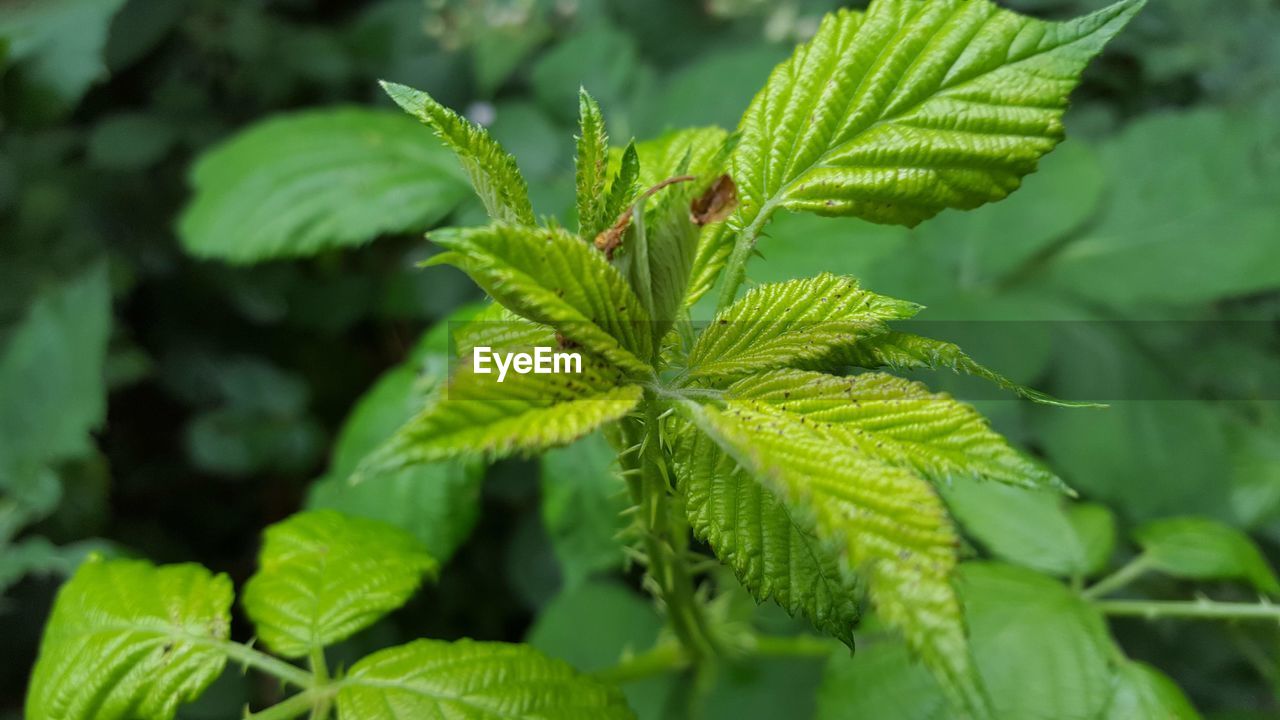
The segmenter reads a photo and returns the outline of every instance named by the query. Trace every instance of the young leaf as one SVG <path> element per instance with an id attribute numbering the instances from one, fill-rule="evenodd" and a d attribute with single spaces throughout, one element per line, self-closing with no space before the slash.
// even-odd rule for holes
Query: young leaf
<path id="1" fill-rule="evenodd" d="M 495 301 L 488 305 L 468 321 L 451 323 L 450 332 L 458 356 L 468 356 L 476 347 L 483 346 L 494 348 L 523 348 L 556 345 L 555 331 L 549 326 L 534 322 L 520 316 Z"/>
<path id="2" fill-rule="evenodd" d="M 644 391 L 639 385 L 622 384 L 618 373 L 584 355 L 581 374 L 509 374 L 501 384 L 494 374 L 476 374 L 471 367 L 460 368 L 442 397 L 401 428 L 395 436 L 362 464 L 356 475 L 363 476 L 425 462 L 468 456 L 504 457 L 516 453 L 531 453 L 568 444 L 606 423 L 622 417 L 638 404 Z"/>
<path id="3" fill-rule="evenodd" d="M 841 569 L 838 545 L 818 537 L 806 513 L 793 511 L 769 488 L 740 466 L 704 434 L 689 427 L 677 437 L 676 472 L 692 532 L 711 547 L 719 559 L 733 570 L 738 579 L 757 600 L 773 599 L 791 615 L 802 614 L 817 627 L 853 648 L 853 631 L 859 617 L 858 600 L 861 594 L 854 580 Z"/>
<path id="4" fill-rule="evenodd" d="M 687 304 L 686 297 L 700 237 L 718 224 L 698 226 L 691 217 L 691 202 L 705 193 L 723 173 L 726 158 L 723 151 L 728 133 L 717 127 L 679 130 L 636 146 L 640 170 L 639 187 L 649 188 L 675 177 L 690 176 L 695 180 L 668 186 L 646 203 L 635 224 L 637 234 L 643 232 L 646 249 L 646 274 L 653 299 L 656 338 L 660 339 L 670 327 L 679 310 Z"/>
<path id="5" fill-rule="evenodd" d="M 923 384 L 880 373 L 866 373 L 853 377 L 840 377 L 800 370 L 780 370 L 747 377 L 727 389 L 726 397 L 772 406 L 821 425 L 847 444 L 886 463 L 907 465 L 942 487 L 959 478 L 984 479 L 1021 487 L 1067 489 L 1059 479 L 1010 446 L 975 409 L 943 393 L 931 393 Z"/>
<path id="6" fill-rule="evenodd" d="M 520 172 L 515 160 L 483 129 L 442 105 L 425 93 L 399 84 L 382 82 L 383 89 L 405 111 L 433 128 L 442 141 L 454 151 L 491 218 L 495 220 L 521 225 L 535 225 L 535 220 L 526 182 Z"/>
<path id="7" fill-rule="evenodd" d="M 758 408 L 730 400 L 723 409 L 686 402 L 680 406 L 691 421 L 790 509 L 812 523 L 813 533 L 827 542 L 840 543 L 845 569 L 863 576 L 879 616 L 903 634 L 909 647 L 922 658 L 957 706 L 973 716 L 989 716 L 986 699 L 973 671 L 957 598 L 951 582 L 957 541 L 941 503 L 928 482 L 902 467 L 885 464 L 846 447 L 842 441 L 794 415 L 765 406 Z"/>
<path id="8" fill-rule="evenodd" d="M 580 134 L 577 140 L 576 171 L 576 191 L 579 234 L 589 241 L 613 222 L 614 218 L 607 217 L 607 176 L 609 164 L 609 148 L 604 119 L 598 104 L 583 88 L 580 92 Z"/>
<path id="9" fill-rule="evenodd" d="M 729 223 L 739 233 L 735 253 L 743 258 L 777 208 L 862 217 L 875 222 L 914 225 L 947 208 L 971 208 L 1006 197 L 1063 137 L 1061 116 L 1085 66 L 1140 8 L 1144 0 L 1125 0 L 1093 14 L 1063 23 L 1045 22 L 1004 10 L 988 0 L 874 0 L 864 14 L 844 9 L 826 17 L 816 35 L 776 69 L 744 115 L 730 173 L 739 180 L 742 206 Z M 735 289 L 741 277 L 732 277 L 726 290 Z"/>
<path id="10" fill-rule="evenodd" d="M 917 369 L 946 369 L 980 378 L 1034 402 L 1065 407 L 1099 407 L 1097 403 L 1060 400 L 1039 391 L 1020 385 L 974 361 L 955 344 L 898 331 L 890 331 L 842 348 L 821 365 L 844 364 L 868 369 L 887 368 L 897 371 Z"/>
<path id="11" fill-rule="evenodd" d="M 259 558 L 260 569 L 243 588 L 242 602 L 262 641 L 277 654 L 287 657 L 299 657 L 343 639 L 375 623 L 381 617 L 404 604 L 417 589 L 424 576 L 435 576 L 439 565 L 411 535 L 386 523 L 343 515 L 327 509 L 301 513 L 268 528 Z"/>
<path id="12" fill-rule="evenodd" d="M 804 361 L 819 360 L 839 350 L 886 332 L 885 320 L 910 318 L 920 307 L 912 303 L 878 295 L 859 288 L 856 280 L 825 273 L 814 278 L 759 286 L 719 314 L 698 338 L 688 357 L 688 376 L 692 379 L 724 381 L 772 368 L 785 367 Z"/>
<path id="13" fill-rule="evenodd" d="M 618 690 L 599 681 L 580 675 L 564 662 L 546 657 L 528 646 L 463 640 L 452 643 L 434 640 L 421 640 L 377 652 L 356 663 L 343 681 L 337 696 L 338 715 L 365 720 L 526 720 L 628 720 L 635 718 Z"/>
<path id="14" fill-rule="evenodd" d="M 521 316 L 554 327 L 566 337 L 630 372 L 648 373 L 653 346 L 649 316 L 625 280 L 596 249 L 565 231 L 496 224 L 485 227 L 432 233 L 431 239 L 449 251 L 431 258 L 431 264 L 452 264 L 464 270 L 497 301 Z"/>
<path id="15" fill-rule="evenodd" d="M 228 638 L 233 590 L 229 579 L 193 564 L 156 567 L 144 561 L 93 559 L 85 562 L 59 592 L 45 632 L 27 695 L 25 714 L 28 720 L 172 720 L 180 704 L 196 699 L 221 672 L 227 658 L 217 646 Z"/>
<path id="16" fill-rule="evenodd" d="M 184 247 L 196 256 L 248 263 L 274 258 L 308 256 L 335 247 L 359 245 L 386 233 L 423 232 L 454 209 L 466 196 L 466 184 L 446 149 L 410 119 L 393 112 L 351 108 L 313 111 L 274 118 L 253 126 L 199 158 L 190 178 L 196 192 L 178 224 Z"/>
<path id="17" fill-rule="evenodd" d="M 1274 572 L 1254 543 L 1242 532 L 1218 522 L 1198 517 L 1157 519 L 1140 527 L 1133 534 L 1157 569 L 1177 577 L 1196 579 L 1235 579 L 1248 581 L 1260 591 L 1274 596 L 1280 594 L 1280 584 Z"/>

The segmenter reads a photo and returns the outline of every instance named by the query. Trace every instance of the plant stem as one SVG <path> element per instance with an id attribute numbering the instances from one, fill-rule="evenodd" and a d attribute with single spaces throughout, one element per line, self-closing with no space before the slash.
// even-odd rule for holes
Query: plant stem
<path id="1" fill-rule="evenodd" d="M 687 669 L 690 664 L 689 658 L 680 645 L 663 641 L 647 651 L 624 659 L 614 666 L 595 672 L 596 677 L 614 683 L 631 682 L 662 674 Z M 747 654 L 754 657 L 777 657 L 788 658 L 827 657 L 839 648 L 839 644 L 823 638 L 804 635 L 792 636 L 755 636 Z"/>
<path id="2" fill-rule="evenodd" d="M 1094 602 L 1094 607 L 1106 615 L 1126 617 L 1141 617 L 1149 620 L 1164 618 L 1233 619 L 1247 619 L 1280 621 L 1280 606 L 1273 605 L 1268 602 L 1252 603 L 1218 602 L 1203 598 L 1192 601 L 1149 601 L 1103 600 Z"/>
<path id="3" fill-rule="evenodd" d="M 1110 575 L 1105 577 L 1093 585 L 1081 591 L 1081 595 L 1088 599 L 1099 598 L 1126 586 L 1144 573 L 1150 568 L 1151 561 L 1148 555 L 1139 555 Z"/>
<path id="4" fill-rule="evenodd" d="M 244 720 L 289 720 L 300 717 L 305 713 L 311 710 L 322 699 L 321 694 L 313 690 L 309 690 L 294 695 L 275 705 L 256 713 L 247 714 Z"/>
<path id="5" fill-rule="evenodd" d="M 671 627 L 692 664 L 717 653 L 717 647 L 710 633 L 702 606 L 695 596 L 694 583 L 685 559 L 689 538 L 688 526 L 680 514 L 671 511 L 667 460 L 662 443 L 658 404 L 652 392 L 646 392 L 643 422 L 632 418 L 624 423 L 625 445 L 641 445 L 641 451 L 623 457 L 624 470 L 639 470 L 628 474 L 633 500 L 639 507 L 649 565 L 648 571 L 656 586 L 657 594 L 665 606 Z"/>
<path id="6" fill-rule="evenodd" d="M 766 203 L 760 210 L 752 222 L 738 235 L 732 252 L 724 271 L 721 290 L 716 309 L 718 314 L 734 302 L 738 290 L 745 280 L 747 263 L 750 259 L 759 235 L 771 217 L 774 209 L 772 203 Z"/>
<path id="7" fill-rule="evenodd" d="M 189 639 L 194 643 L 217 649 L 222 652 L 230 659 L 252 667 L 302 689 L 310 689 L 316 685 L 316 678 L 305 670 L 243 644 L 227 640 L 214 640 L 204 637 L 193 637 Z"/>
<path id="8" fill-rule="evenodd" d="M 310 656 L 310 667 L 315 679 L 316 687 L 321 688 L 326 686 L 329 681 L 329 675 L 323 647 L 313 647 Z M 330 699 L 327 695 L 316 699 L 309 716 L 310 720 L 328 720 L 330 713 Z"/>

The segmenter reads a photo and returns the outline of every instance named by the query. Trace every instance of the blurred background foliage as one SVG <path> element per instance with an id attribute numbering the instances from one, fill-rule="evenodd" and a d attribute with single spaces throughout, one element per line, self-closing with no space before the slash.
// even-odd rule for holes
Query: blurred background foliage
<path id="1" fill-rule="evenodd" d="M 0 0 L 0 639 L 0 717 L 17 718 L 39 631 L 59 581 L 89 551 L 202 562 L 241 581 L 252 571 L 259 529 L 309 503 L 387 519 L 411 530 L 450 564 L 441 581 L 404 611 L 348 643 L 352 653 L 426 634 L 529 641 L 588 670 L 651 645 L 661 625 L 616 537 L 621 506 L 607 446 L 596 436 L 534 462 L 418 467 L 352 489 L 344 481 L 354 465 L 433 391 L 444 374 L 447 337 L 438 322 L 479 295 L 457 272 L 414 268 L 431 251 L 421 232 L 437 225 L 479 223 L 484 216 L 451 157 L 416 123 L 392 110 L 375 83 L 383 78 L 422 88 L 486 126 L 518 157 L 539 212 L 564 217 L 572 207 L 572 146 L 579 84 L 600 99 L 615 139 L 652 137 L 673 126 L 717 124 L 730 128 L 769 72 L 836 2 L 797 0 Z M 958 485 L 948 499 L 979 554 L 1053 576 L 1093 576 L 1133 555 L 1132 529 L 1159 518 L 1196 514 L 1251 533 L 1267 557 L 1280 552 L 1280 5 L 1275 0 L 1154 0 L 1088 73 L 1069 116 L 1069 139 L 1010 200 L 972 213 L 947 213 L 913 230 L 791 215 L 775 221 L 749 274 L 758 282 L 834 270 L 859 276 L 869 288 L 929 304 L 925 317 L 991 367 L 1063 397 L 1111 400 L 1109 411 L 1066 411 L 981 396 L 976 401 L 1002 431 L 1043 457 L 1088 501 L 1067 507 L 1049 499 Z M 1012 568 L 975 563 L 967 571 L 974 632 L 1011 621 L 1026 636 L 983 659 L 984 674 L 1038 717 L 1090 709 L 1088 663 L 1099 631 L 1050 588 L 1023 603 L 1010 591 L 1053 581 Z M 902 651 L 866 628 L 867 648 L 852 659 L 763 661 L 729 669 L 712 691 L 709 718 L 932 717 L 926 678 L 900 671 Z M 1241 719 L 1280 714 L 1280 633 L 1275 625 L 1111 622 L 1125 653 L 1169 673 L 1207 717 Z M 246 701 L 271 692 L 231 671 L 182 718 L 236 718 Z M 1243 551 L 1241 567 L 1194 575 L 1250 579 L 1255 587 L 1212 586 L 1217 597 L 1248 599 L 1277 589 L 1264 559 Z M 642 716 L 663 717 L 676 685 L 662 678 L 628 687 Z M 1103 0 L 1009 0 L 1004 4 L 1045 17 L 1068 17 L 1102 6 Z M 792 627 L 780 614 L 727 595 L 720 611 L 766 627 Z M 1018 665 L 1020 651 L 1064 660 L 1054 677 Z M 1150 592 L 1185 598 L 1192 586 L 1159 579 Z M 959 394 L 972 388 L 938 377 Z"/>

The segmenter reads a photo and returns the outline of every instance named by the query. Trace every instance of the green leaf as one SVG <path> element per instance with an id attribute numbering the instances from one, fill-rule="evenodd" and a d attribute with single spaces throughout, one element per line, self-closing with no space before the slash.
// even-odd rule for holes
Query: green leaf
<path id="1" fill-rule="evenodd" d="M 339 716 L 368 720 L 532 720 L 621 720 L 634 718 L 619 691 L 600 682 L 578 674 L 562 661 L 553 660 L 527 646 L 462 640 L 452 643 L 433 640 L 421 640 L 371 654 L 353 665 L 336 697 Z"/>
<path id="2" fill-rule="evenodd" d="M 445 563 L 470 533 L 478 514 L 483 466 L 474 460 L 451 460 L 417 465 L 385 473 L 371 475 L 365 482 L 354 484 L 348 481 L 359 465 L 429 402 L 443 386 L 446 362 L 443 355 L 431 353 L 426 370 L 420 374 L 411 361 L 386 373 L 359 401 L 339 432 L 329 473 L 311 487 L 306 504 L 309 509 L 326 508 L 395 525 L 417 537 L 431 556 Z"/>
<path id="3" fill-rule="evenodd" d="M 1068 509 L 1068 519 L 1074 529 L 1083 551 L 1083 575 L 1087 577 L 1098 574 L 1105 569 L 1115 549 L 1117 532 L 1115 514 L 1106 506 L 1095 503 L 1072 504 Z"/>
<path id="4" fill-rule="evenodd" d="M 1156 569 L 1177 577 L 1206 580 L 1227 579 L 1247 581 L 1260 591 L 1272 595 L 1280 594 L 1280 582 L 1262 554 L 1247 535 L 1222 523 L 1200 517 L 1180 517 L 1151 521 L 1134 530 L 1134 536 Z"/>
<path id="5" fill-rule="evenodd" d="M 519 453 L 530 454 L 572 442 L 604 424 L 623 417 L 639 403 L 643 392 L 641 386 L 622 384 L 616 370 L 604 368 L 584 356 L 582 374 L 509 374 L 503 382 L 497 382 L 494 374 L 476 374 L 471 367 L 461 367 L 439 399 L 402 427 L 393 438 L 362 463 L 357 475 L 362 480 L 375 473 L 385 472 L 411 465 L 467 456 L 497 458 Z"/>
<path id="6" fill-rule="evenodd" d="M 399 84 L 382 82 L 383 89 L 406 112 L 432 127 L 441 140 L 455 153 L 491 218 L 495 220 L 524 225 L 535 225 L 533 209 L 528 197 L 528 187 L 515 161 L 485 130 L 440 104 L 425 93 Z"/>
<path id="7" fill-rule="evenodd" d="M 843 441 L 797 416 L 764 405 L 754 406 L 730 399 L 723 409 L 686 402 L 680 406 L 697 428 L 708 435 L 728 455 L 805 522 L 812 533 L 839 550 L 845 569 L 864 578 L 874 605 L 886 623 L 903 634 L 908 645 L 941 681 L 951 700 L 970 715 L 987 716 L 986 699 L 974 675 L 951 577 L 956 561 L 956 539 L 941 502 L 927 481 L 901 467 L 886 464 L 846 447 Z"/>
<path id="8" fill-rule="evenodd" d="M 566 447 L 548 451 L 541 458 L 542 519 L 564 574 L 565 586 L 574 586 L 584 581 L 594 572 L 621 567 L 624 559 L 623 544 L 618 536 L 624 526 L 621 515 L 629 506 L 626 487 L 616 469 L 617 455 L 598 431 Z"/>
<path id="9" fill-rule="evenodd" d="M 975 409 L 943 393 L 932 393 L 923 384 L 880 373 L 865 373 L 849 378 L 799 370 L 784 370 L 760 373 L 737 382 L 727 390 L 726 397 L 769 405 L 821 426 L 848 445 L 883 462 L 909 467 L 943 487 L 960 478 L 991 480 L 1020 487 L 1067 489 L 1056 476 L 1034 463 L 1007 443 Z"/>
<path id="10" fill-rule="evenodd" d="M 1063 137 L 1061 116 L 1085 66 L 1140 8 L 1143 0 L 1125 0 L 1088 16 L 1062 23 L 1043 22 L 1005 10 L 986 0 L 874 0 L 865 13 L 843 10 L 827 16 L 814 37 L 777 68 L 744 114 L 740 127 L 742 136 L 729 171 L 739 181 L 742 206 L 728 222 L 739 233 L 738 246 L 750 248 L 773 213 L 780 208 L 859 217 L 877 222 L 914 225 L 947 208 L 973 208 L 1005 197 Z"/>
<path id="11" fill-rule="evenodd" d="M 824 273 L 818 277 L 759 286 L 719 314 L 698 338 L 688 357 L 688 376 L 694 379 L 727 380 L 772 368 L 785 367 L 804 361 L 819 361 L 834 353 L 886 332 L 885 320 L 910 318 L 920 307 L 912 303 L 885 297 L 860 289 L 856 280 Z"/>
<path id="12" fill-rule="evenodd" d="M 228 639 L 233 588 L 229 579 L 192 564 L 156 567 L 142 561 L 106 561 L 91 559 L 60 590 L 42 640 L 41 648 L 28 691 L 25 712 L 28 720 L 171 720 L 180 704 L 193 700 L 222 672 L 226 658 L 218 646 Z"/>
<path id="13" fill-rule="evenodd" d="M 556 344 L 555 331 L 548 326 L 531 321 L 516 314 L 495 301 L 468 321 L 453 323 L 450 328 L 457 356 L 466 356 L 472 353 L 476 347 L 484 346 L 494 348 L 525 348 L 541 346 L 552 346 Z"/>
<path id="14" fill-rule="evenodd" d="M 1163 720 L 1199 720 L 1200 716 L 1179 688 L 1163 673 L 1144 663 L 1125 659 L 1116 670 L 1116 681 L 1111 699 L 1101 720 L 1131 720 L 1135 718 L 1149 718 Z"/>
<path id="15" fill-rule="evenodd" d="M 628 371 L 646 373 L 653 348 L 649 316 L 622 276 L 595 247 L 564 231 L 496 224 L 485 227 L 432 233 L 431 239 L 449 251 L 433 257 L 429 264 L 452 264 L 464 270 L 497 301 L 521 316 L 554 327 L 566 337 Z"/>
<path id="16" fill-rule="evenodd" d="M 465 196 L 465 184 L 443 148 L 406 117 L 390 112 L 350 108 L 307 112 L 273 118 L 252 127 L 200 157 L 190 177 L 196 193 L 180 219 L 179 230 L 186 250 L 198 256 L 247 263 L 282 257 L 310 256 L 331 248 L 363 244 L 385 233 L 422 232 L 453 210 Z"/>
<path id="17" fill-rule="evenodd" d="M 1101 617 L 1085 602 L 1058 582 L 1028 570 L 986 562 L 961 565 L 959 586 L 976 663 L 1001 720 L 1048 717 L 1059 718 L 1098 718 L 1108 701 L 1114 684 L 1110 663 L 1116 652 Z M 893 642 L 878 642 L 849 657 L 833 657 L 819 696 L 818 720 L 853 720 L 863 718 L 902 718 L 909 720 L 942 720 L 955 716 L 946 710 L 941 689 L 916 667 L 905 647 Z M 1131 718 L 1157 717 L 1137 714 Z"/>
<path id="18" fill-rule="evenodd" d="M 963 478 L 941 491 L 952 513 L 966 532 L 995 557 L 1048 574 L 1065 577 L 1084 573 L 1086 569 L 1086 550 L 1063 506 L 1062 498 L 1058 493 L 1039 492 L 990 483 L 983 483 Z"/>
<path id="19" fill-rule="evenodd" d="M 49 89 L 65 107 L 74 106 L 92 84 L 108 73 L 102 57 L 112 19 L 124 4 L 124 0 L 34 0 L 26 2 L 10 2 L 0 5 L 0 36 L 7 40 L 9 62 L 24 68 L 29 80 L 38 86 Z"/>
<path id="20" fill-rule="evenodd" d="M 913 369 L 948 370 L 977 377 L 1034 402 L 1064 407 L 1099 407 L 1096 403 L 1061 400 L 1011 381 L 1002 375 L 977 363 L 953 343 L 897 331 L 892 331 L 874 336 L 844 349 L 832 357 L 833 361 L 867 369 L 886 368 L 899 372 Z"/>
<path id="21" fill-rule="evenodd" d="M 1276 215 L 1274 199 L 1280 192 L 1280 168 L 1258 159 L 1274 156 L 1274 114 L 1259 104 L 1230 110 L 1207 107 L 1187 112 L 1157 114 L 1138 119 L 1100 149 L 1103 165 L 1110 182 L 1106 192 L 1107 202 L 1086 230 L 1051 259 L 1047 279 L 1061 287 L 1117 308 L 1140 308 L 1152 303 L 1187 306 L 1274 289 L 1280 282 L 1280 252 L 1269 239 L 1280 236 L 1280 216 Z M 1207 136 L 1222 139 L 1210 145 L 1199 141 Z M 1148 161 L 1156 152 L 1163 158 L 1159 164 Z"/>
<path id="22" fill-rule="evenodd" d="M 342 515 L 329 509 L 300 513 L 267 529 L 259 561 L 260 568 L 244 587 L 242 602 L 262 641 L 276 653 L 286 657 L 299 657 L 355 634 L 407 602 L 426 576 L 435 577 L 439 565 L 410 534 L 381 522 Z"/>
<path id="23" fill-rule="evenodd" d="M 579 99 L 580 113 L 576 160 L 576 194 L 579 234 L 589 241 L 613 222 L 613 218 L 607 217 L 607 188 L 609 161 L 608 137 L 603 116 L 598 103 L 582 88 Z"/>
<path id="24" fill-rule="evenodd" d="M 812 624 L 853 648 L 853 631 L 859 617 L 858 599 L 862 596 L 855 579 L 841 567 L 839 544 L 820 539 L 806 513 L 790 509 L 780 495 L 742 468 L 709 437 L 691 429 L 677 436 L 676 473 L 691 527 L 696 537 L 709 545 L 719 559 L 733 570 L 737 578 L 758 601 L 772 599 L 792 615 L 803 614 Z"/>

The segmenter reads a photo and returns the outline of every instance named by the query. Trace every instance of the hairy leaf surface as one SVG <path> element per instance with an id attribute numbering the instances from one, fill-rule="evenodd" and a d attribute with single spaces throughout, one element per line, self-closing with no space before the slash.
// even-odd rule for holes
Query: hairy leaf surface
<path id="1" fill-rule="evenodd" d="M 617 371 L 584 356 L 582 374 L 508 374 L 504 382 L 497 382 L 495 373 L 477 374 L 472 371 L 471 359 L 467 357 L 441 397 L 407 424 L 361 466 L 357 474 L 364 475 L 410 465 L 456 457 L 479 456 L 498 458 L 517 453 L 527 454 L 570 443 L 606 423 L 622 417 L 638 404 L 644 391 L 639 385 L 625 384 Z"/>
<path id="2" fill-rule="evenodd" d="M 278 655 L 296 658 L 345 638 L 371 625 L 409 600 L 425 576 L 435 576 L 439 565 L 411 535 L 387 523 L 347 516 L 328 509 L 300 513 L 267 529 L 259 561 L 260 568 L 244 587 L 242 601 L 260 639 Z"/>
<path id="3" fill-rule="evenodd" d="M 526 182 L 520 172 L 514 157 L 505 151 L 485 130 L 437 102 L 427 94 L 399 84 L 382 82 L 383 89 L 405 111 L 431 127 L 445 144 L 453 150 L 490 216 L 495 220 L 524 225 L 535 225 L 535 220 Z"/>
<path id="4" fill-rule="evenodd" d="M 693 423 L 796 513 L 804 513 L 819 538 L 838 543 L 846 568 L 864 577 L 879 616 L 903 634 L 909 647 L 922 658 L 955 702 L 973 714 L 985 717 L 987 701 L 973 673 L 958 600 L 950 578 L 955 567 L 957 541 L 940 500 L 927 481 L 902 467 L 890 465 L 845 446 L 840 439 L 791 414 L 773 408 L 728 401 L 724 409 L 688 403 L 681 405 Z"/>
<path id="5" fill-rule="evenodd" d="M 196 256 L 248 263 L 271 258 L 309 256 L 330 248 L 362 244 L 386 233 L 423 231 L 452 211 L 466 196 L 466 185 L 445 148 L 410 119 L 393 112 L 349 108 L 308 112 L 274 118 L 255 125 L 202 156 L 191 173 L 195 196 L 180 220 L 179 229 L 185 248 Z"/>
<path id="6" fill-rule="evenodd" d="M 192 701 L 222 672 L 226 658 L 215 645 L 228 639 L 233 588 L 229 579 L 192 564 L 157 567 L 143 561 L 90 559 L 60 590 L 44 635 L 28 692 L 25 713 L 28 720 L 171 720 L 182 703 Z"/>
<path id="7" fill-rule="evenodd" d="M 680 434 L 676 459 L 677 476 L 692 530 L 698 538 L 708 544 L 758 601 L 772 599 L 793 615 L 802 614 L 815 625 L 853 648 L 853 630 L 859 616 L 859 591 L 853 579 L 841 567 L 838 544 L 819 538 L 807 512 L 798 512 L 788 507 L 778 494 L 737 463 L 706 435 L 691 428 Z"/>
<path id="8" fill-rule="evenodd" d="M 816 360 L 886 332 L 885 320 L 910 318 L 920 309 L 916 304 L 878 295 L 862 289 L 854 279 L 825 273 L 814 278 L 767 284 L 757 287 L 718 315 L 698 338 L 688 357 L 689 378 L 722 381 L 772 368 L 785 367 L 806 360 Z"/>
<path id="9" fill-rule="evenodd" d="M 802 370 L 780 370 L 747 377 L 728 388 L 727 397 L 762 403 L 807 419 L 861 451 L 884 462 L 909 466 L 938 484 L 946 485 L 957 478 L 985 479 L 1028 488 L 1065 487 L 1059 479 L 1010 446 L 975 409 L 943 393 L 931 393 L 925 385 L 881 373 L 867 373 L 852 377 L 839 377 Z"/>
<path id="10" fill-rule="evenodd" d="M 602 112 L 597 102 L 583 88 L 580 92 L 579 134 L 576 147 L 576 199 L 580 236 L 589 241 L 613 222 L 613 218 L 607 217 L 608 207 L 607 187 L 609 163 L 608 137 Z"/>
<path id="11" fill-rule="evenodd" d="M 421 640 L 371 654 L 353 665 L 337 696 L 338 716 L 344 720 L 627 720 L 634 718 L 619 690 L 575 672 L 567 663 L 549 658 L 529 646 L 489 642 Z"/>
<path id="12" fill-rule="evenodd" d="M 431 258 L 431 264 L 452 264 L 462 269 L 500 303 L 521 316 L 551 326 L 570 339 L 630 372 L 648 372 L 653 343 L 649 316 L 626 281 L 597 249 L 562 230 L 526 228 L 496 223 L 485 227 L 432 233 L 431 239 L 450 251 Z"/>

